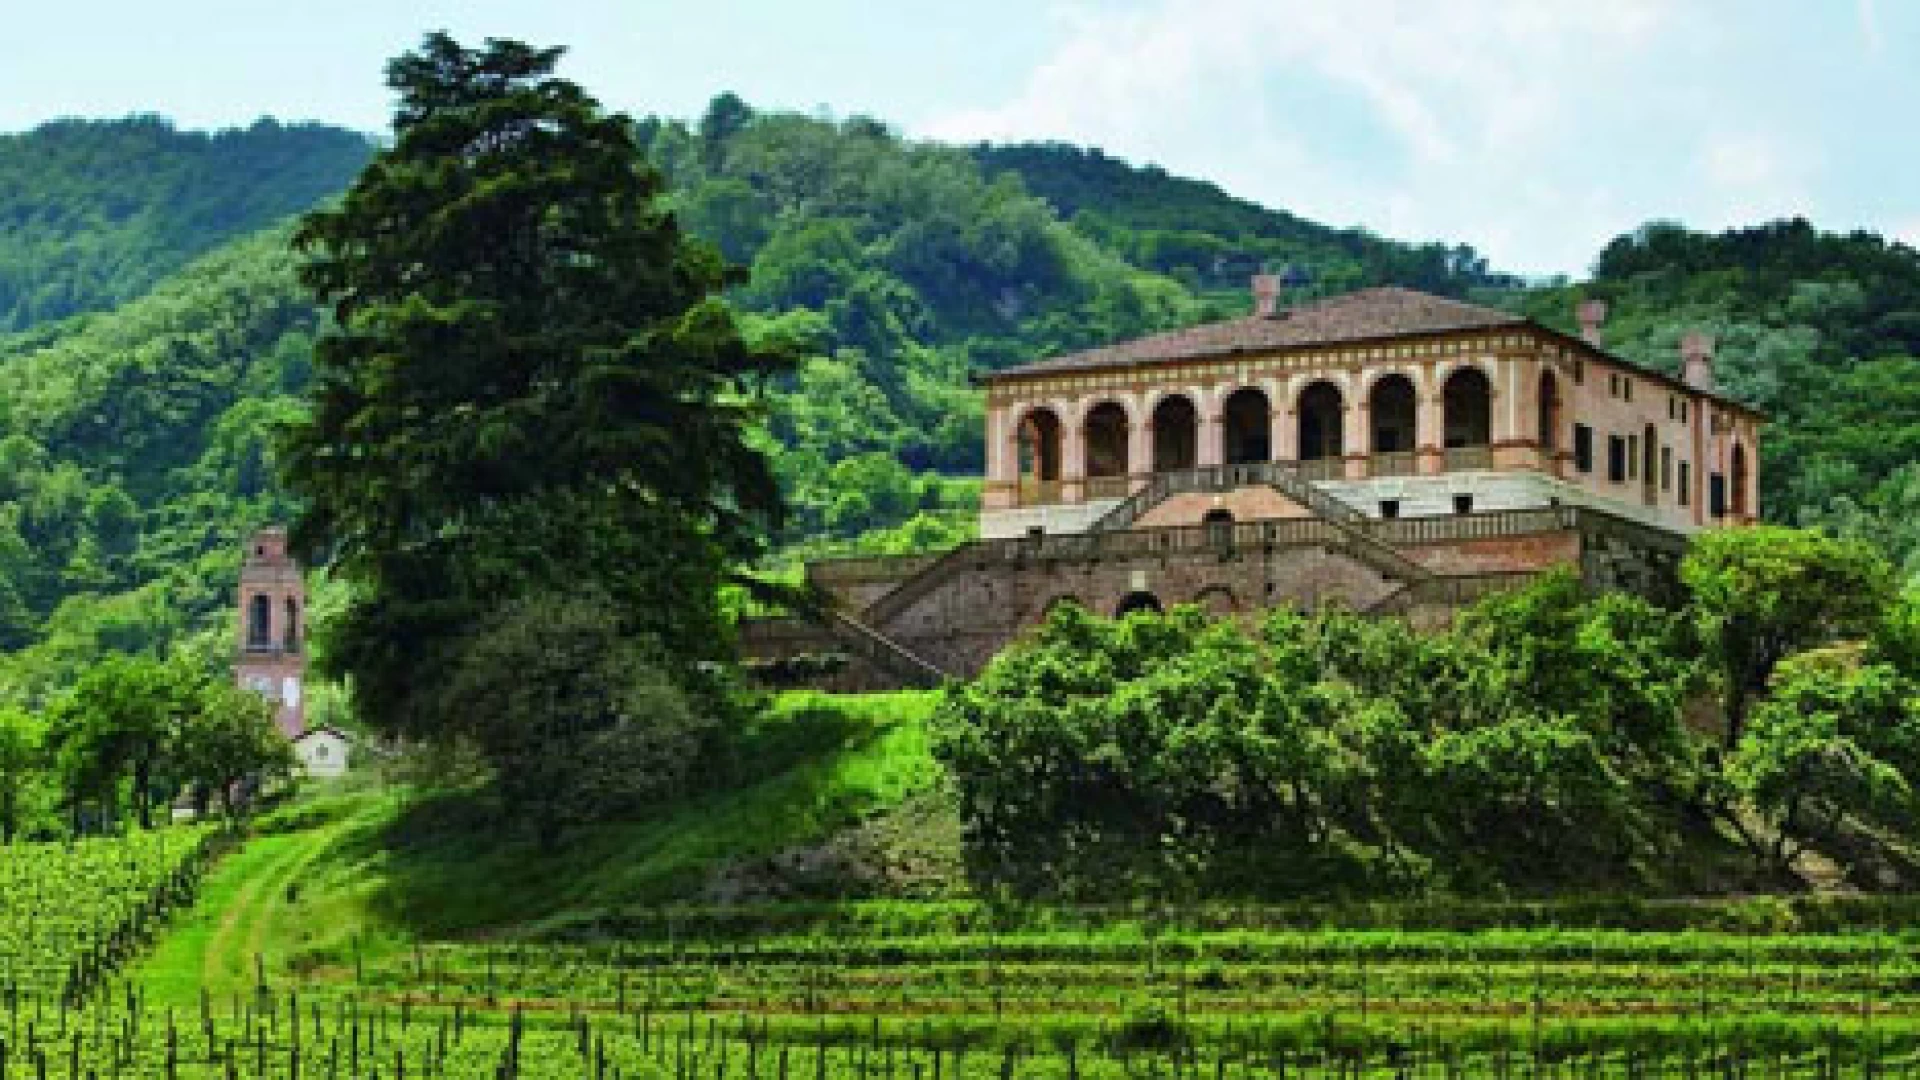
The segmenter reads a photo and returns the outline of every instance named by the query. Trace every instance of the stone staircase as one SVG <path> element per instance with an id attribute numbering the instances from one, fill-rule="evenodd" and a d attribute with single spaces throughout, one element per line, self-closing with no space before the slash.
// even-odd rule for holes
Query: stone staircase
<path id="1" fill-rule="evenodd" d="M 827 608 L 822 613 L 823 626 L 850 654 L 868 662 L 909 687 L 924 688 L 936 687 L 954 677 L 951 673 L 915 653 L 862 620 L 837 609 Z"/>
<path id="2" fill-rule="evenodd" d="M 1344 539 L 1342 549 L 1405 589 L 1434 578 L 1434 573 L 1369 532 L 1365 513 L 1324 491 L 1303 475 L 1297 462 L 1265 462 L 1208 467 L 1156 474 L 1148 483 L 1113 507 L 1092 524 L 1090 532 L 1113 532 L 1131 527 L 1155 507 L 1174 495 L 1189 493 L 1225 493 L 1243 487 L 1267 485 L 1340 531 Z"/>

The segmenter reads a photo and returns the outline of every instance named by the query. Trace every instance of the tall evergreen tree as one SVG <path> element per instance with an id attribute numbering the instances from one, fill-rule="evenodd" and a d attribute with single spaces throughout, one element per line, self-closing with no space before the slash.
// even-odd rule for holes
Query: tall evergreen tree
<path id="1" fill-rule="evenodd" d="M 731 569 L 757 552 L 781 505 L 768 462 L 743 440 L 765 378 L 786 368 L 785 356 L 747 344 L 719 292 L 740 279 L 709 246 L 687 239 L 662 205 L 663 179 L 645 162 L 628 117 L 607 112 L 577 85 L 551 75 L 561 51 L 494 39 L 474 50 L 438 33 L 387 68 L 398 102 L 393 138 L 337 207 L 309 215 L 297 233 L 305 281 L 341 328 L 317 343 L 310 415 L 287 433 L 287 480 L 308 501 L 295 538 L 311 554 L 326 554 L 355 588 L 331 655 L 354 682 L 366 717 L 392 732 L 434 736 L 458 719 L 430 705 L 465 636 L 508 599 L 532 589 L 593 583 L 643 632 L 683 662 L 720 657 L 725 647 L 715 590 Z"/>

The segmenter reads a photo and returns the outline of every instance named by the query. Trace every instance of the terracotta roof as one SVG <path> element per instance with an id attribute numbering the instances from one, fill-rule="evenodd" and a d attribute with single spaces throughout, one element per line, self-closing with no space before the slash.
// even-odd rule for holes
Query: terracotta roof
<path id="1" fill-rule="evenodd" d="M 1250 352 L 1280 351 L 1406 335 L 1526 325 L 1528 320 L 1515 314 L 1398 287 L 1382 287 L 1358 291 L 1283 310 L 1273 317 L 1254 315 L 1150 335 L 1099 348 L 1007 368 L 985 376 L 989 380 L 1035 375 L 1108 369 L 1146 363 L 1179 361 Z"/>

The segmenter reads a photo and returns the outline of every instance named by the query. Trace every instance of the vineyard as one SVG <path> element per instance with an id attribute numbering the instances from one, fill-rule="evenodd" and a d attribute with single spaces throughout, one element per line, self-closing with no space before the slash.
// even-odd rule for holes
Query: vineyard
<path id="1" fill-rule="evenodd" d="M 1636 912 L 1635 922 L 1674 924 L 1661 930 L 1606 928 L 1618 911 L 1512 907 L 1505 926 L 1498 906 L 1427 912 L 1428 928 L 1362 928 L 1368 910 L 1318 912 L 1350 928 L 1314 928 L 1312 909 L 1225 908 L 1168 912 L 1060 908 L 1010 911 L 965 902 L 641 910 L 575 927 L 566 940 L 421 943 L 401 949 L 352 949 L 300 975 L 260 959 L 242 989 L 202 990 L 192 1003 L 156 1004 L 131 972 L 112 973 L 195 888 L 218 837 L 181 831 L 71 845 L 9 848 L 0 860 L 8 980 L 0 1029 L 0 1078 L 650 1078 L 654 1080 L 1247 1080 L 1289 1077 L 1672 1077 L 1909 1075 L 1920 1071 L 1920 936 L 1895 932 L 1738 930 L 1752 910 L 1712 905 Z M 1852 912 L 1897 925 L 1901 904 Z"/>

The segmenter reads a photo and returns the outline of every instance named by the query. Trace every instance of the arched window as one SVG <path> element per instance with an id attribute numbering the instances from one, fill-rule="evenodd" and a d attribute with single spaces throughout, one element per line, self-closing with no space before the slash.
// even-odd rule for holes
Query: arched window
<path id="1" fill-rule="evenodd" d="M 1404 453 L 1416 450 L 1416 394 L 1413 382 L 1402 374 L 1385 376 L 1373 385 L 1369 399 L 1369 409 L 1371 428 L 1371 452 L 1376 453 Z"/>
<path id="2" fill-rule="evenodd" d="M 1551 371 L 1543 371 L 1540 377 L 1538 391 L 1537 440 L 1541 449 L 1550 453 L 1558 449 L 1558 440 L 1562 422 L 1562 404 L 1560 399 L 1557 379 Z"/>
<path id="3" fill-rule="evenodd" d="M 1478 367 L 1463 367 L 1449 376 L 1443 388 L 1444 446 L 1449 449 L 1489 446 L 1491 442 L 1491 386 L 1487 377 Z"/>
<path id="4" fill-rule="evenodd" d="M 250 599 L 248 614 L 247 647 L 251 649 L 267 649 L 271 647 L 271 599 L 263 594 L 256 594 Z"/>
<path id="5" fill-rule="evenodd" d="M 1152 592 L 1136 591 L 1127 594 L 1120 602 L 1116 609 L 1116 617 L 1123 617 L 1136 612 L 1145 611 L 1159 613 L 1164 610 L 1160 602 Z"/>
<path id="6" fill-rule="evenodd" d="M 1197 433 L 1198 413 L 1192 401 L 1183 395 L 1172 395 L 1160 401 L 1153 410 L 1153 469 L 1157 472 L 1193 469 L 1197 462 Z"/>
<path id="7" fill-rule="evenodd" d="M 1731 455 L 1731 506 L 1733 515 L 1738 519 L 1744 519 L 1750 516 L 1748 492 L 1749 482 L 1747 453 L 1743 445 L 1735 442 Z"/>
<path id="8" fill-rule="evenodd" d="M 1334 384 L 1322 381 L 1306 387 L 1299 400 L 1300 454 L 1301 460 L 1315 460 L 1340 457 L 1344 453 L 1343 420 L 1344 405 L 1340 391 Z"/>
<path id="9" fill-rule="evenodd" d="M 1226 464 L 1245 464 L 1269 461 L 1271 457 L 1271 410 L 1266 394 L 1257 388 L 1245 386 L 1229 396 L 1223 406 L 1224 444 Z"/>
<path id="10" fill-rule="evenodd" d="M 1087 478 L 1121 478 L 1127 476 L 1129 471 L 1128 447 L 1129 425 L 1125 409 L 1117 403 L 1106 402 L 1096 406 L 1088 412 L 1084 427 Z"/>
<path id="11" fill-rule="evenodd" d="M 1060 421 L 1051 409 L 1032 410 L 1022 421 L 1017 432 L 1017 460 L 1020 501 L 1027 504 L 1055 502 L 1058 498 L 1057 486 L 1061 476 Z"/>
<path id="12" fill-rule="evenodd" d="M 285 620 L 283 632 L 284 650 L 290 653 L 298 651 L 300 643 L 300 629 L 299 606 L 295 598 L 289 597 L 285 599 Z"/>

